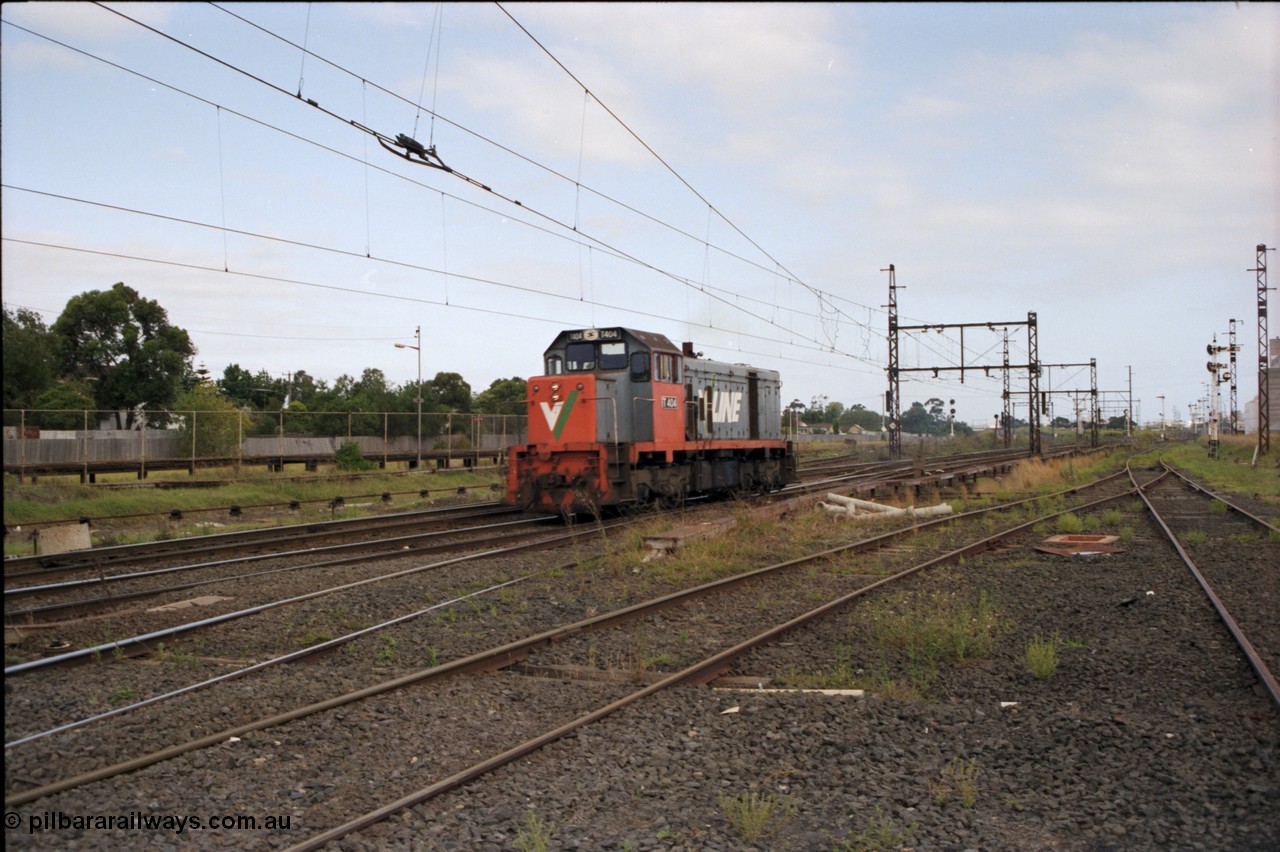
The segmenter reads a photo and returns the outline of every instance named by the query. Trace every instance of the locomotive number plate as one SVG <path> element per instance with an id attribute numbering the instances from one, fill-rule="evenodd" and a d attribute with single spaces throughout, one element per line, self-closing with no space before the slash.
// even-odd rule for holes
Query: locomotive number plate
<path id="1" fill-rule="evenodd" d="M 665 409 L 678 409 L 678 402 L 676 397 L 672 396 L 662 396 L 662 407 Z"/>

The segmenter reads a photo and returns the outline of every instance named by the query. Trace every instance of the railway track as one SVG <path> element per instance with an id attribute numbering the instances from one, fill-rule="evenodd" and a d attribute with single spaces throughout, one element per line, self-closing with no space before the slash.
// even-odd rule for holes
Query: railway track
<path id="1" fill-rule="evenodd" d="M 564 565 L 541 577 L 505 568 L 525 597 L 501 599 L 510 589 L 478 589 L 470 615 L 395 628 L 401 665 L 389 666 L 386 679 L 353 681 L 349 671 L 371 655 L 345 657 L 343 644 L 293 658 L 311 658 L 312 666 L 279 666 L 274 687 L 259 675 L 209 689 L 204 700 L 185 695 L 11 749 L 5 777 L 11 807 L 65 808 L 127 797 L 154 797 L 163 809 L 181 807 L 184 797 L 163 779 L 191 775 L 194 788 L 216 790 L 235 777 L 240 795 L 289 807 L 302 826 L 283 839 L 313 849 L 344 836 L 344 849 L 430 842 L 478 802 L 512 801 L 501 779 L 532 772 L 551 788 L 577 742 L 604 743 L 629 728 L 644 729 L 650 751 L 661 738 L 659 720 L 691 699 L 670 697 L 667 687 L 729 673 L 778 676 L 788 665 L 769 666 L 770 656 L 806 643 L 775 641 L 818 633 L 860 600 L 890 594 L 890 587 L 926 582 L 928 564 L 1023 559 L 1009 541 L 1043 538 L 1048 515 L 1098 513 L 1115 505 L 1134 517 L 1132 486 L 1112 479 L 1099 499 L 1069 493 L 906 532 L 836 553 L 809 553 L 816 561 L 789 560 L 697 590 L 683 588 L 644 608 L 641 601 L 606 609 L 608 581 L 629 575 L 630 567 L 577 576 Z M 477 679 L 460 675 L 505 669 L 530 653 L 559 675 L 536 680 L 511 674 Z M 530 603 L 557 626 L 503 643 L 488 641 L 520 630 L 521 601 Z M 33 785 L 32 766 L 63 781 L 74 780 L 75 767 L 104 765 L 126 774 L 83 775 L 76 786 Z M 140 741 L 167 737 L 166 747 L 145 754 L 105 751 L 102 743 Z M 591 667 L 626 676 L 621 682 L 587 683 L 568 673 Z M 721 708 L 697 726 L 707 731 L 729 724 L 724 700 L 705 699 Z M 383 800 L 366 785 L 342 780 L 374 770 Z M 1109 604 L 1112 613 L 1149 613 L 1141 602 Z M 159 673 L 187 675 L 182 663 L 160 662 Z M 707 768 L 698 752 L 685 751 L 681 763 Z M 763 620 L 786 606 L 799 612 L 786 620 Z M 16 720 L 12 732 L 34 733 L 40 726 Z M 764 709 L 781 698 L 763 695 L 748 699 Z M 651 664 L 633 665 L 624 658 L 641 650 Z M 1130 548 L 1153 547 L 1140 529 Z M 68 678 L 56 689 L 64 696 L 79 687 Z M 601 765 L 568 773 L 594 779 Z M 514 816 L 501 822 L 507 832 L 523 810 L 517 803 Z M 822 620 L 795 620 L 826 607 Z M 700 742 L 685 730 L 678 741 L 688 746 Z M 522 758 L 519 770 L 493 771 Z M 247 712 L 245 699 L 271 714 Z M 592 780 L 601 790 L 626 784 Z M 839 639 L 817 641 L 829 653 Z M 261 833 L 246 836 L 252 844 L 268 839 Z M 497 576 L 468 577 L 471 586 Z M 349 686 L 340 702 L 334 684 Z M 436 656 L 442 663 L 414 668 Z M 996 525 L 1002 541 L 989 541 Z M 861 574 L 874 564 L 877 577 Z M 369 665 L 366 676 L 385 671 Z M 736 593 L 744 602 L 725 604 Z M 821 607 L 810 598 L 822 592 Z"/>
<path id="2" fill-rule="evenodd" d="M 1271 701 L 1280 709 L 1280 688 L 1274 672 L 1280 671 L 1280 621 L 1275 608 L 1280 582 L 1280 562 L 1277 558 L 1280 528 L 1202 486 L 1165 464 L 1161 464 L 1168 476 L 1160 476 L 1138 488 L 1144 503 L 1216 611 L 1241 652 L 1245 655 Z M 1130 478 L 1137 487 L 1139 477 L 1131 471 Z"/>
<path id="3" fill-rule="evenodd" d="M 949 525 L 954 520 L 949 518 L 903 528 L 816 553 L 639 603 L 635 605 L 556 627 L 551 630 L 459 658 L 432 668 L 363 689 L 341 699 L 331 699 L 252 722 L 168 749 L 127 762 L 128 770 L 255 730 L 268 728 L 352 701 L 361 699 L 423 680 L 441 678 L 452 674 L 496 670 L 569 638 L 633 622 L 661 610 L 757 581 L 766 576 L 784 576 L 804 565 L 828 561 L 840 555 L 879 549 L 890 542 L 917 536 L 922 529 Z M 976 541 L 895 575 L 899 579 L 932 564 L 964 557 L 989 547 L 998 537 L 985 535 Z M 17 796 L 12 804 L 18 804 L 109 775 L 94 774 L 64 783 L 71 786 L 49 787 Z M 879 581 L 869 585 L 860 585 L 856 591 L 808 615 L 807 619 L 817 618 L 829 609 L 844 605 L 857 596 L 880 585 Z M 1034 501 L 1026 500 L 972 512 L 969 516 L 990 516 Z M 23 674 L 45 666 L 28 665 L 9 669 L 6 674 Z M 793 621 L 777 630 L 793 629 L 802 623 Z M 1116 499 L 1116 493 L 1101 498 L 1105 501 Z M 1073 494 L 1083 489 L 1071 489 L 1062 495 Z"/>

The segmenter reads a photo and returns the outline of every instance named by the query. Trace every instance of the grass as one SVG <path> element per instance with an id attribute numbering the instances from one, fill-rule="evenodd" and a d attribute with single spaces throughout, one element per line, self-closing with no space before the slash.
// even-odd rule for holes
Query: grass
<path id="1" fill-rule="evenodd" d="M 1085 525 L 1084 521 L 1073 513 L 1068 512 L 1057 517 L 1056 528 L 1058 533 L 1063 534 L 1075 534 L 1080 533 L 1085 529 Z"/>
<path id="2" fill-rule="evenodd" d="M 891 850 L 897 851 L 909 846 L 911 838 L 919 826 L 915 822 L 903 830 L 899 829 L 883 815 L 881 809 L 878 805 L 875 810 L 875 816 L 869 820 L 867 827 L 858 833 L 837 841 L 832 848 L 834 852 L 887 852 Z"/>
<path id="3" fill-rule="evenodd" d="M 457 488 L 468 488 L 468 500 L 492 500 L 490 486 L 499 482 L 499 474 L 458 469 L 420 474 L 387 473 L 356 479 L 323 473 L 284 476 L 257 471 L 221 485 L 197 487 L 199 481 L 182 475 L 173 481 L 178 487 L 160 489 L 149 487 L 111 488 L 43 478 L 37 483 L 18 483 L 16 476 L 4 475 L 4 522 L 7 527 L 64 522 L 73 523 L 83 517 L 120 520 L 95 523 L 94 536 L 112 536 L 117 544 L 207 533 L 209 524 L 217 524 L 220 531 L 302 522 L 335 514 L 328 504 L 334 497 L 343 496 L 348 507 L 337 511 L 343 518 L 389 510 L 402 511 L 431 503 L 437 497 L 457 500 Z M 235 520 L 226 512 L 229 506 L 241 506 L 248 515 L 256 507 L 271 507 L 271 518 Z M 30 552 L 30 543 L 15 542 L 13 553 Z M 167 516 L 174 510 L 183 513 L 182 521 L 170 521 Z M 385 492 L 394 496 L 391 504 L 384 504 L 380 498 Z M 368 510 L 354 507 L 353 502 L 369 502 Z M 300 510 L 288 510 L 294 500 L 300 503 Z M 426 499 L 419 497 L 424 489 L 430 492 Z M 128 525 L 128 533 L 115 528 Z M 137 485 L 131 475 L 125 481 Z"/>
<path id="4" fill-rule="evenodd" d="M 545 852 L 549 847 L 556 826 L 542 818 L 531 808 L 527 813 L 526 822 L 526 827 L 519 831 L 513 843 L 514 848 L 520 852 Z"/>
<path id="5" fill-rule="evenodd" d="M 977 778 L 979 774 L 976 758 L 966 761 L 954 757 L 943 770 L 938 781 L 932 785 L 936 803 L 943 804 L 954 799 L 967 809 L 975 806 L 979 790 Z"/>
<path id="6" fill-rule="evenodd" d="M 721 797 L 719 801 L 722 812 L 735 831 L 746 840 L 750 842 L 777 835 L 789 822 L 795 814 L 797 807 L 793 797 L 752 792 L 735 797 Z"/>
<path id="7" fill-rule="evenodd" d="M 1036 635 L 1027 646 L 1025 656 L 1027 668 L 1037 680 L 1047 680 L 1055 674 L 1059 662 L 1058 649 L 1061 643 L 1057 634 L 1047 639 Z"/>
<path id="8" fill-rule="evenodd" d="M 1207 448 L 1203 443 L 1166 445 L 1152 451 L 1151 459 L 1159 457 L 1195 479 L 1208 484 L 1211 489 L 1253 495 L 1274 506 L 1280 506 L 1280 456 L 1274 452 L 1265 456 L 1259 456 L 1256 467 L 1252 466 L 1257 439 L 1246 436 L 1225 436 L 1219 443 L 1219 457 L 1215 459 L 1208 458 Z"/>

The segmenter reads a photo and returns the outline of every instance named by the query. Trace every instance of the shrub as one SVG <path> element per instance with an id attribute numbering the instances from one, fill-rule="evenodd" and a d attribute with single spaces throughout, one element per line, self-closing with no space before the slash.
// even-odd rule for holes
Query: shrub
<path id="1" fill-rule="evenodd" d="M 1058 662 L 1058 649 L 1059 641 L 1057 635 L 1044 640 L 1037 634 L 1029 644 L 1026 651 L 1026 662 L 1028 669 L 1037 679 L 1044 680 L 1049 678 L 1055 673 Z"/>
<path id="2" fill-rule="evenodd" d="M 359 445 L 354 442 L 349 442 L 342 445 L 335 453 L 335 464 L 338 469 L 344 471 L 363 471 L 372 469 L 376 466 L 374 462 L 364 459 Z"/>

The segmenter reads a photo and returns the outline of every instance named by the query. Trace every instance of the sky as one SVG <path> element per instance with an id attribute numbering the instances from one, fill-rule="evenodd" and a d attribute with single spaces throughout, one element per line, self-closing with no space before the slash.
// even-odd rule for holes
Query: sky
<path id="1" fill-rule="evenodd" d="M 395 385 L 416 380 L 415 330 L 421 327 L 421 373 L 457 372 L 478 392 L 497 379 L 540 374 L 542 352 L 561 329 L 626 326 L 693 343 L 706 357 L 780 371 L 784 399 L 884 409 L 889 265 L 895 266 L 900 325 L 993 323 L 994 329 L 956 329 L 902 334 L 900 367 L 1000 366 L 1007 328 L 1011 364 L 1028 362 L 1028 315 L 1034 311 L 1041 364 L 1086 364 L 1094 358 L 1107 416 L 1122 413 L 1130 384 L 1138 418 L 1181 417 L 1209 391 L 1206 346 L 1237 322 L 1239 406 L 1257 394 L 1256 246 L 1280 244 L 1280 4 L 435 4 L 253 3 L 5 3 L 0 9 L 0 251 L 4 308 L 37 310 L 51 325 L 71 297 L 121 281 L 160 303 L 199 349 L 194 361 L 218 378 L 229 364 L 282 377 L 297 369 L 329 381 L 376 367 Z M 955 399 L 958 419 L 985 426 L 1000 409 L 1001 371 L 903 375 L 902 402 Z M 1090 389 L 1088 367 L 1056 367 L 1041 376 L 1057 416 L 1073 416 L 1069 391 Z M 449 171 L 407 160 L 379 144 L 402 134 L 420 141 Z M 1026 389 L 1026 371 L 1013 371 L 1013 390 Z"/>

